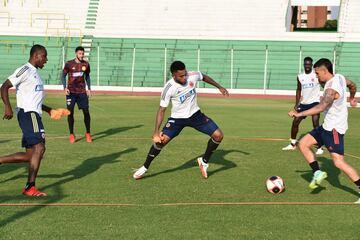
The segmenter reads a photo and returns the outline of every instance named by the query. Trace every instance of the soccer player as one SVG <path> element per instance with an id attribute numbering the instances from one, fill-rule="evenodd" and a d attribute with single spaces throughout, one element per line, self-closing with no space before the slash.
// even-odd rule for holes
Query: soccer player
<path id="1" fill-rule="evenodd" d="M 89 102 L 88 97 L 89 99 L 91 93 L 90 74 L 90 64 L 84 60 L 84 48 L 80 46 L 75 49 L 75 59 L 67 61 L 62 72 L 62 76 L 61 78 L 66 96 L 67 108 L 71 113 L 68 117 L 68 124 L 70 133 L 69 140 L 71 143 L 75 143 L 76 139 L 74 132 L 74 109 L 76 103 L 79 109 L 82 109 L 84 117 L 84 121 L 86 129 L 85 137 L 87 142 L 92 142 L 92 138 L 90 132 L 90 123 Z M 66 75 L 68 75 L 68 81 L 66 81 Z M 87 90 L 85 89 L 87 84 Z"/>
<path id="2" fill-rule="evenodd" d="M 340 74 L 333 74 L 333 67 L 330 60 L 323 58 L 316 62 L 314 66 L 316 74 L 320 82 L 325 84 L 323 97 L 319 104 L 303 112 L 290 111 L 288 115 L 292 117 L 301 117 L 314 115 L 324 111 L 324 121 L 322 125 L 314 129 L 300 140 L 299 145 L 300 150 L 309 164 L 313 171 L 313 178 L 309 186 L 312 189 L 316 189 L 327 176 L 327 172 L 321 171 L 318 163 L 310 147 L 315 144 L 325 145 L 329 152 L 335 166 L 341 170 L 360 188 L 360 178 L 356 170 L 345 161 L 344 156 L 344 135 L 348 127 L 348 113 L 346 101 L 346 87 L 348 87 L 350 92 L 350 104 L 353 108 L 358 104 L 355 98 L 356 90 L 356 84 Z M 356 202 L 360 204 L 360 199 Z"/>
<path id="3" fill-rule="evenodd" d="M 39 191 L 35 186 L 35 182 L 40 165 L 42 159 L 45 151 L 45 131 L 43 125 L 41 116 L 43 110 L 50 114 L 53 119 L 57 119 L 70 113 L 65 109 L 51 109 L 50 107 L 43 105 L 44 93 L 44 89 L 43 82 L 37 70 L 38 68 L 42 69 L 47 61 L 47 52 L 44 46 L 38 45 L 34 45 L 30 51 L 30 58 L 28 62 L 16 70 L 1 86 L 1 96 L 4 103 L 4 119 L 10 120 L 13 116 L 13 111 L 9 99 L 9 90 L 12 86 L 16 88 L 17 107 L 16 109 L 18 121 L 23 134 L 22 145 L 26 150 L 25 152 L 19 152 L 11 155 L 0 157 L 0 164 L 3 163 L 29 162 L 28 179 L 22 194 L 29 196 L 46 196 L 46 193 Z"/>
<path id="4" fill-rule="evenodd" d="M 228 91 L 208 76 L 199 72 L 188 72 L 183 62 L 179 61 L 175 61 L 170 65 L 170 70 L 172 74 L 172 78 L 165 85 L 161 95 L 160 106 L 157 112 L 153 137 L 154 142 L 149 151 L 143 166 L 135 171 L 133 178 L 138 179 L 142 178 L 147 171 L 152 161 L 160 152 L 165 145 L 179 134 L 184 127 L 191 127 L 201 132 L 210 136 L 204 155 L 196 159 L 203 177 L 207 178 L 208 163 L 213 152 L 217 149 L 223 138 L 223 133 L 214 121 L 201 112 L 197 102 L 196 83 L 201 80 L 218 88 L 223 95 L 228 96 Z M 160 133 L 160 127 L 163 121 L 164 114 L 171 100 L 172 105 L 171 116 Z"/>
<path id="5" fill-rule="evenodd" d="M 303 65 L 305 71 L 297 76 L 297 86 L 295 104 L 294 108 L 297 112 L 301 112 L 309 109 L 316 105 L 320 103 L 320 84 L 313 69 L 313 59 L 310 57 L 305 57 Z M 290 144 L 281 149 L 285 151 L 290 150 L 295 150 L 297 141 L 296 137 L 299 129 L 299 125 L 303 119 L 307 117 L 295 117 L 293 120 L 291 130 L 291 140 Z M 315 128 L 319 126 L 320 113 L 312 115 L 312 119 L 313 127 Z M 324 153 L 320 145 L 315 153 L 318 155 Z"/>

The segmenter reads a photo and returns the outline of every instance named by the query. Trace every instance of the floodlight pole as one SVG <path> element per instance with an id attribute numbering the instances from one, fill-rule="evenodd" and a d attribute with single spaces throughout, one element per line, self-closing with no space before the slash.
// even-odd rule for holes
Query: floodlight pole
<path id="1" fill-rule="evenodd" d="M 334 48 L 333 53 L 333 72 L 335 75 L 336 69 L 336 48 Z"/>
<path id="2" fill-rule="evenodd" d="M 98 42 L 97 51 L 97 86 L 101 85 L 100 84 L 100 55 L 99 57 L 100 53 L 100 47 Z"/>
<path id="3" fill-rule="evenodd" d="M 167 74 L 167 46 L 165 43 L 164 54 L 164 86 L 165 84 L 167 79 L 166 75 L 167 76 L 166 72 Z"/>
<path id="4" fill-rule="evenodd" d="M 65 62 L 65 48 L 63 44 L 62 49 L 62 67 L 64 70 Z"/>
<path id="5" fill-rule="evenodd" d="M 232 45 L 231 52 L 231 60 L 230 67 L 231 69 L 230 72 L 231 70 L 230 75 L 230 88 L 233 89 L 233 66 L 234 50 Z"/>
<path id="6" fill-rule="evenodd" d="M 268 56 L 268 45 L 266 45 L 265 56 L 264 72 L 264 78 L 263 83 L 264 81 L 263 88 L 264 95 L 266 95 L 266 91 L 267 77 L 267 72 Z"/>
<path id="7" fill-rule="evenodd" d="M 200 71 L 200 53 L 201 55 L 200 45 L 198 45 L 197 54 L 197 71 Z M 197 82 L 197 86 L 199 89 L 200 86 L 199 82 Z"/>
<path id="8" fill-rule="evenodd" d="M 300 46 L 299 55 L 299 68 L 298 72 L 300 75 L 302 68 L 302 63 L 301 65 L 302 61 L 302 46 Z"/>
<path id="9" fill-rule="evenodd" d="M 136 50 L 136 46 L 134 43 L 133 54 L 132 63 L 131 78 L 131 92 L 133 92 L 134 84 L 134 78 L 135 64 Z"/>

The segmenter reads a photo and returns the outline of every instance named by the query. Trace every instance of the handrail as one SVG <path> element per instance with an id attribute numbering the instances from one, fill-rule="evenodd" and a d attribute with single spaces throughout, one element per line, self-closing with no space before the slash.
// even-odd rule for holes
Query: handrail
<path id="1" fill-rule="evenodd" d="M 64 13 L 53 13 L 41 12 L 37 12 L 35 13 L 31 13 L 30 16 L 30 27 L 33 27 L 33 20 L 36 20 L 35 16 L 38 15 L 42 16 L 46 16 L 46 28 L 50 27 L 49 26 L 49 20 L 55 20 L 48 17 L 52 15 L 55 16 L 60 16 L 64 18 L 60 19 L 55 19 L 58 20 L 63 20 L 63 28 L 65 28 L 65 24 L 66 20 L 65 15 Z"/>
<path id="2" fill-rule="evenodd" d="M 10 13 L 8 12 L 0 12 L 0 16 L 2 14 L 6 14 L 7 16 L 7 21 L 9 27 L 10 25 Z M 0 18 L 2 18 L 1 16 Z M 5 18 L 6 18 L 6 17 L 5 16 Z"/>

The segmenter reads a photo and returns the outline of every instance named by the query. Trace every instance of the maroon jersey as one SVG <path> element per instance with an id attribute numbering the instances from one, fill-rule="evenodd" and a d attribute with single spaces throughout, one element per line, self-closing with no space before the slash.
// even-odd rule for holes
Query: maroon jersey
<path id="1" fill-rule="evenodd" d="M 75 59 L 72 60 L 68 61 L 67 61 L 63 70 L 64 75 L 68 74 L 67 88 L 68 88 L 71 93 L 86 93 L 86 81 L 85 83 L 86 78 L 89 79 L 90 68 L 90 64 L 86 61 L 84 61 L 84 60 L 79 63 L 75 61 Z"/>

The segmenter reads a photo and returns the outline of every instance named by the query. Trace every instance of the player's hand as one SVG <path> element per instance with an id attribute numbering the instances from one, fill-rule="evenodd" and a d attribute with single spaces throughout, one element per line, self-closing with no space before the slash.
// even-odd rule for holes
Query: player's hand
<path id="1" fill-rule="evenodd" d="M 50 110 L 50 115 L 53 120 L 59 120 L 61 117 L 70 115 L 70 111 L 68 109 L 60 108 L 58 109 L 54 109 Z"/>
<path id="2" fill-rule="evenodd" d="M 350 99 L 350 106 L 352 107 L 356 107 L 357 105 L 357 100 L 355 98 L 351 98 L 353 99 Z"/>
<path id="3" fill-rule="evenodd" d="M 162 132 L 158 133 L 155 133 L 152 138 L 154 143 L 163 143 L 163 142 L 165 138 Z"/>
<path id="4" fill-rule="evenodd" d="M 67 88 L 65 88 L 64 91 L 66 95 L 69 95 L 70 93 L 69 89 Z"/>
<path id="5" fill-rule="evenodd" d="M 13 112 L 11 106 L 5 106 L 3 120 L 5 119 L 9 120 L 12 119 L 13 115 Z"/>
<path id="6" fill-rule="evenodd" d="M 289 117 L 300 117 L 299 114 L 301 114 L 296 111 L 292 110 L 288 112 Z"/>
<path id="7" fill-rule="evenodd" d="M 91 97 L 91 90 L 86 90 L 86 93 L 88 97 Z"/>
<path id="8" fill-rule="evenodd" d="M 229 96 L 229 94 L 227 90 L 228 89 L 226 89 L 222 87 L 218 89 L 220 90 L 219 91 L 223 94 L 221 95 L 228 96 Z"/>

